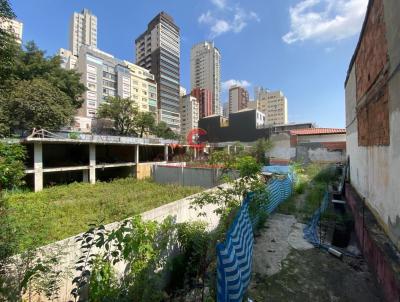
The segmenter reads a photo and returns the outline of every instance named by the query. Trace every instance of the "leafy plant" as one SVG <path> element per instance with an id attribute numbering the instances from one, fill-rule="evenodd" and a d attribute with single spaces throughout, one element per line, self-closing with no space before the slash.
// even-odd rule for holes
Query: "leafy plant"
<path id="1" fill-rule="evenodd" d="M 164 295 L 162 278 L 165 265 L 170 252 L 169 248 L 175 233 L 174 222 L 172 218 L 167 218 L 161 224 L 151 221 L 143 221 L 140 216 L 136 216 L 131 219 L 125 221 L 115 230 L 106 233 L 104 226 L 93 228 L 76 239 L 81 242 L 82 255 L 76 264 L 76 269 L 79 274 L 73 281 L 75 286 L 71 293 L 77 301 L 109 301 L 108 296 L 113 298 L 113 301 L 160 301 Z M 125 272 L 123 278 L 117 282 L 111 266 L 121 262 L 125 265 Z M 104 296 L 104 292 L 108 290 L 115 294 Z M 95 248 L 105 252 L 93 253 Z"/>
<path id="2" fill-rule="evenodd" d="M 21 186 L 24 184 L 23 178 L 25 175 L 25 171 L 24 160 L 26 156 L 26 151 L 25 147 L 19 144 L 6 143 L 0 142 L 0 190 L 5 189 L 11 190 Z"/>
<path id="3" fill-rule="evenodd" d="M 255 158 L 254 158 L 250 156 L 244 156 L 238 158 L 235 166 L 237 170 L 239 170 L 240 177 L 250 177 L 257 174 L 261 169 L 261 164 L 258 163 Z"/>
<path id="4" fill-rule="evenodd" d="M 155 125 L 152 131 L 152 133 L 158 137 L 164 138 L 167 139 L 178 139 L 179 137 L 179 135 L 172 131 L 165 122 L 161 121 L 156 125 Z"/>
<path id="5" fill-rule="evenodd" d="M 264 165 L 268 164 L 268 159 L 267 161 L 266 153 L 272 149 L 273 148 L 273 144 L 271 141 L 264 138 L 261 138 L 256 141 L 255 145 L 251 148 L 251 153 L 255 158 L 259 164 Z"/>
<path id="6" fill-rule="evenodd" d="M 68 136 L 69 138 L 70 139 L 79 139 L 79 133 L 75 132 L 71 132 L 71 134 L 70 132 Z"/>
<path id="7" fill-rule="evenodd" d="M 118 296 L 118 281 L 116 275 L 115 269 L 109 261 L 105 260 L 99 256 L 97 256 L 94 261 L 89 281 L 89 288 L 88 290 L 89 300 L 93 302 L 108 301 L 113 301 L 114 297 Z"/>
<path id="8" fill-rule="evenodd" d="M 59 56 L 46 57 L 44 51 L 39 50 L 33 42 L 28 42 L 23 49 L 15 43 L 15 37 L 7 36 L 0 33 L 1 52 L 4 52 L 4 60 L 0 66 L 0 78 L 4 80 L 0 82 L 0 133 L 4 136 L 10 136 L 34 128 L 58 129 L 63 126 L 69 125 L 77 108 L 81 106 L 83 100 L 82 95 L 86 88 L 80 81 L 80 74 L 73 70 L 66 70 L 60 67 L 61 60 Z M 4 6 L 7 1 L 2 1 L 0 5 Z"/>
<path id="9" fill-rule="evenodd" d="M 44 128 L 50 130 L 57 130 L 64 126 L 71 124 L 75 110 L 69 97 L 58 88 L 45 79 L 36 78 L 31 80 L 24 80 L 18 81 L 8 96 L 9 99 L 5 108 L 8 113 L 14 117 L 18 117 L 17 119 L 10 117 L 10 129 L 15 132 L 19 130 L 30 130 L 34 128 Z"/>
<path id="10" fill-rule="evenodd" d="M 107 98 L 106 102 L 103 102 L 100 106 L 96 115 L 100 118 L 110 119 L 113 120 L 114 126 L 119 135 L 137 135 L 136 128 L 136 121 L 138 113 L 138 109 L 135 101 L 129 98 L 123 98 L 119 96 Z"/>

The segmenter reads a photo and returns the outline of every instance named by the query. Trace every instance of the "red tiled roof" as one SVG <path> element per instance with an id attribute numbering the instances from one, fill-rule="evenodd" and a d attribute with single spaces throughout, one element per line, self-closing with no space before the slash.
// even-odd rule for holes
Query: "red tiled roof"
<path id="1" fill-rule="evenodd" d="M 300 129 L 290 130 L 290 135 L 316 135 L 335 134 L 344 134 L 346 133 L 346 129 L 336 128 L 308 128 L 304 129 Z"/>

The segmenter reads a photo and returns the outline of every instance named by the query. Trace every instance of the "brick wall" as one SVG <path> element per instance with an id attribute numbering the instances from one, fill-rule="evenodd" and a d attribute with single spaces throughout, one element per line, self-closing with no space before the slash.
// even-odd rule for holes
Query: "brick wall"
<path id="1" fill-rule="evenodd" d="M 383 0 L 373 0 L 373 4 L 370 12 L 361 42 L 357 54 L 355 62 L 356 66 L 357 96 L 358 102 L 365 94 L 378 77 L 381 72 L 388 61 L 387 54 L 388 50 L 385 32 L 385 28 L 383 6 Z"/>
<path id="2" fill-rule="evenodd" d="M 358 142 L 359 146 L 390 145 L 389 128 L 389 117 L 388 94 L 387 77 L 388 79 L 388 48 L 386 38 L 386 28 L 384 20 L 383 0 L 373 0 L 373 2 L 355 60 L 356 68 L 357 94 Z"/>

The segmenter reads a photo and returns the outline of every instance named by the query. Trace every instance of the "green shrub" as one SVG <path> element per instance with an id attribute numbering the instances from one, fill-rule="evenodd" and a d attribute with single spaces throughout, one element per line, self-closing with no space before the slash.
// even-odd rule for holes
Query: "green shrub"
<path id="1" fill-rule="evenodd" d="M 89 297 L 91 302 L 114 301 L 113 298 L 117 297 L 118 284 L 117 279 L 114 268 L 110 262 L 105 260 L 99 256 L 95 258 L 90 276 L 89 287 Z"/>
<path id="2" fill-rule="evenodd" d="M 260 172 L 261 168 L 261 164 L 257 162 L 257 161 L 254 157 L 250 156 L 242 156 L 244 157 L 239 157 L 237 160 L 236 166 L 237 170 L 239 170 L 240 177 L 248 177 L 253 176 L 259 172 Z"/>
<path id="3" fill-rule="evenodd" d="M 26 156 L 26 152 L 25 147 L 19 144 L 8 143 L 0 142 L 0 190 L 3 189 L 11 190 L 19 187 L 24 184 L 23 178 L 25 174 L 24 160 Z"/>

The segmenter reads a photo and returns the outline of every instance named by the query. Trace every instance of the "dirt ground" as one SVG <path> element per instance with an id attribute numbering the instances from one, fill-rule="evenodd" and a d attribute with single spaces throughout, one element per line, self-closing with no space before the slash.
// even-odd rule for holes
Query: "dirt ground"
<path id="1" fill-rule="evenodd" d="M 357 301 L 368 302 L 383 301 L 381 294 L 374 278 L 368 270 L 364 260 L 346 257 L 341 260 L 325 252 L 315 248 L 303 239 L 303 224 L 297 222 L 296 218 L 292 215 L 274 214 L 268 218 L 265 227 L 255 241 L 253 257 L 253 271 L 252 281 L 249 287 L 248 296 L 253 301 L 283 302 L 288 301 L 298 302 L 313 301 L 349 302 Z"/>

